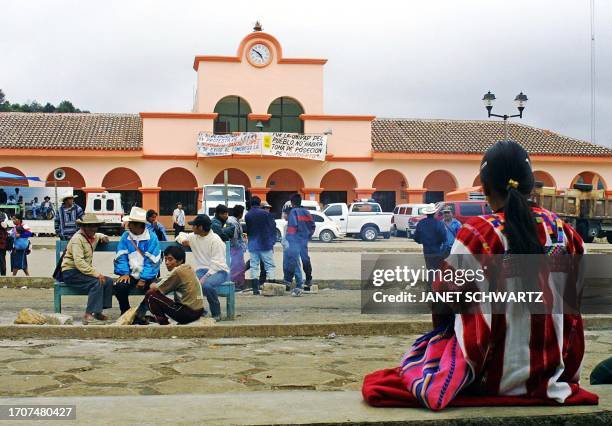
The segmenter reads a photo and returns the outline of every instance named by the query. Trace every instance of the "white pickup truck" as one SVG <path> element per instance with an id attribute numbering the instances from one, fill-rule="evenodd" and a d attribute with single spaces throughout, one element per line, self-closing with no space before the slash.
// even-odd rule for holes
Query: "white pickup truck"
<path id="1" fill-rule="evenodd" d="M 327 205 L 323 212 L 327 216 L 335 222 L 343 233 L 349 236 L 360 238 L 365 241 L 374 241 L 380 234 L 386 239 L 390 238 L 393 213 L 383 213 L 381 207 L 378 203 L 362 201 L 364 202 L 356 202 L 349 205 L 345 203 L 334 203 Z"/>

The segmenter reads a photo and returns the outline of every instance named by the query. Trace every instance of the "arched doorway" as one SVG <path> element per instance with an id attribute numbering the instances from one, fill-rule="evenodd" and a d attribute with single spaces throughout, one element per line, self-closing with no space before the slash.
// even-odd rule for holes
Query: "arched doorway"
<path id="1" fill-rule="evenodd" d="M 433 203 L 444 200 L 446 193 L 453 191 L 457 189 L 457 182 L 454 176 L 446 170 L 436 170 L 427 175 L 423 184 L 423 188 L 427 189 L 424 195 L 424 203 Z"/>
<path id="2" fill-rule="evenodd" d="M 110 170 L 105 176 L 102 182 L 102 185 L 107 191 L 121 194 L 122 206 L 125 212 L 128 213 L 132 206 L 142 206 L 142 195 L 139 189 L 143 185 L 137 173 L 130 169 L 124 167 L 120 167 Z"/>
<path id="3" fill-rule="evenodd" d="M 590 171 L 585 171 L 575 176 L 571 183 L 570 187 L 573 187 L 575 183 L 590 184 L 593 186 L 593 189 L 605 190 L 607 187 L 606 183 L 602 177 L 598 174 L 594 172 Z"/>
<path id="4" fill-rule="evenodd" d="M 552 187 L 556 188 L 556 183 L 553 177 L 547 172 L 538 170 L 533 172 L 534 176 L 534 180 L 537 181 L 542 182 L 544 187 Z"/>
<path id="5" fill-rule="evenodd" d="M 271 188 L 266 197 L 267 201 L 272 207 L 272 212 L 278 219 L 281 215 L 282 211 L 282 207 L 290 198 L 293 193 L 301 193 L 302 188 L 304 188 L 304 182 L 301 176 L 295 171 L 288 169 L 280 169 L 271 174 L 267 181 L 267 188 Z"/>
<path id="6" fill-rule="evenodd" d="M 481 179 L 480 180 L 480 175 L 477 175 L 474 180 L 472 186 L 474 187 L 478 186 L 482 186 Z"/>
<path id="7" fill-rule="evenodd" d="M 48 187 L 73 187 L 73 193 L 77 196 L 75 199 L 75 203 L 79 205 L 84 209 L 86 204 L 86 195 L 82 188 L 86 187 L 86 183 L 84 177 L 74 168 L 62 166 L 54 169 L 47 175 L 45 186 Z M 65 178 L 56 182 L 54 177 L 54 173 L 58 168 L 64 170 L 65 174 Z"/>
<path id="8" fill-rule="evenodd" d="M 357 182 L 353 174 L 343 169 L 335 169 L 326 173 L 321 180 L 320 186 L 323 190 L 320 195 L 320 202 L 322 206 L 332 203 L 339 203 L 337 202 L 347 203 L 356 198 L 355 189 L 357 186 Z"/>
<path id="9" fill-rule="evenodd" d="M 251 185 L 249 177 L 242 171 L 238 169 L 234 168 L 228 168 L 228 183 L 236 185 L 242 185 L 248 189 Z M 213 181 L 214 184 L 224 184 L 224 170 L 221 170 L 216 176 Z"/>
<path id="10" fill-rule="evenodd" d="M 166 171 L 159 177 L 158 186 L 161 188 L 159 196 L 159 212 L 160 216 L 171 216 L 178 202 L 182 203 L 186 215 L 196 215 L 199 208 L 197 201 L 198 200 L 197 181 L 194 175 L 189 171 L 183 168 L 177 167 Z"/>
<path id="11" fill-rule="evenodd" d="M 388 170 L 381 171 L 375 178 L 372 185 L 376 190 L 373 194 L 373 198 L 379 203 L 385 212 L 392 212 L 394 209 L 396 204 L 399 203 L 402 198 L 402 190 L 407 188 L 407 181 L 404 175 L 399 171 L 391 169 L 386 169 Z"/>
<path id="12" fill-rule="evenodd" d="M 27 180 L 7 179 L 0 179 L 0 186 L 29 186 L 29 182 Z M 18 169 L 13 167 L 8 166 L 0 168 L 0 171 L 3 172 L 12 174 L 25 177 L 26 176 L 22 171 Z"/>

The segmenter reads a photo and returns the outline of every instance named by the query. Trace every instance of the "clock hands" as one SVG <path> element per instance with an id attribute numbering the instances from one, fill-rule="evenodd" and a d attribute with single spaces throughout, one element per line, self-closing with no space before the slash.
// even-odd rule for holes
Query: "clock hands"
<path id="1" fill-rule="evenodd" d="M 263 56 L 262 55 L 258 50 L 254 49 L 253 50 L 254 52 L 258 54 L 261 59 L 264 60 Z"/>

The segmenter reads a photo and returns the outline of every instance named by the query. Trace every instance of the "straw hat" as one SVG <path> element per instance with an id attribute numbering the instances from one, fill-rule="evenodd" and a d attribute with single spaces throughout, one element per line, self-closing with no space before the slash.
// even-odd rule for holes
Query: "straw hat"
<path id="1" fill-rule="evenodd" d="M 91 213 L 86 213 L 88 214 L 83 215 L 81 219 L 77 219 L 76 222 L 79 225 L 99 225 L 105 222 L 100 220 L 99 220 L 97 216 L 95 214 Z"/>
<path id="2" fill-rule="evenodd" d="M 132 207 L 129 215 L 124 216 L 122 220 L 124 221 L 122 222 L 131 222 L 146 223 L 146 211 L 143 209 L 139 207 Z"/>
<path id="3" fill-rule="evenodd" d="M 428 215 L 437 213 L 437 208 L 434 206 L 429 206 L 422 209 L 422 214 Z"/>
<path id="4" fill-rule="evenodd" d="M 61 197 L 61 201 L 63 202 L 67 199 L 69 198 L 73 198 L 73 199 L 78 197 L 78 195 L 70 194 L 68 195 L 64 195 L 66 196 Z"/>
<path id="5" fill-rule="evenodd" d="M 260 208 L 265 209 L 263 208 L 267 208 L 271 209 L 273 207 L 266 201 L 261 201 Z"/>

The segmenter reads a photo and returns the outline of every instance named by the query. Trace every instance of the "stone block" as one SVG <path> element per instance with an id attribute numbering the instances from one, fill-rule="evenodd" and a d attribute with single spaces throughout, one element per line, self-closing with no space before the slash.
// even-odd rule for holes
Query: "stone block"
<path id="1" fill-rule="evenodd" d="M 268 283 L 264 283 L 263 286 L 263 290 L 262 292 L 263 296 L 282 296 L 284 295 L 286 290 L 286 286 L 284 284 Z"/>
<path id="2" fill-rule="evenodd" d="M 312 284 L 310 287 L 309 293 L 314 294 L 319 292 L 319 286 L 316 284 Z"/>
<path id="3" fill-rule="evenodd" d="M 39 312 L 29 308 L 25 308 L 18 312 L 17 317 L 14 322 L 16 324 L 42 325 L 46 323 L 46 319 L 44 315 Z"/>
<path id="4" fill-rule="evenodd" d="M 202 318 L 198 319 L 198 320 L 188 324 L 189 325 L 196 326 L 209 327 L 217 325 L 215 319 L 208 317 Z"/>
<path id="5" fill-rule="evenodd" d="M 72 325 L 73 323 L 73 317 L 69 315 L 61 314 L 43 314 L 45 318 L 46 322 L 46 324 L 55 325 Z"/>

